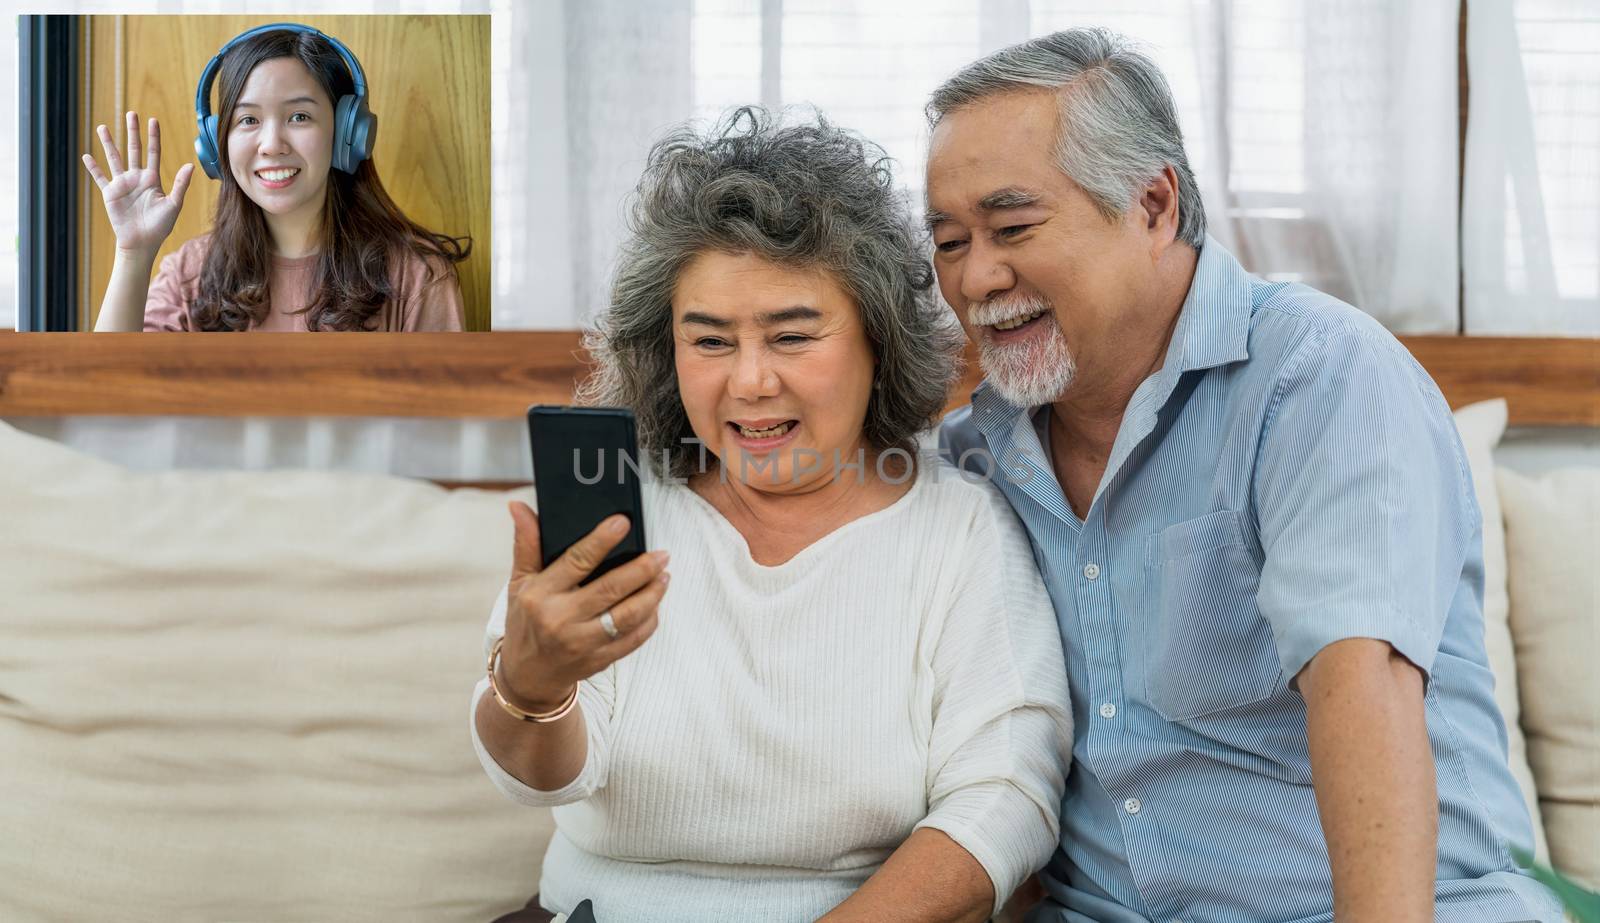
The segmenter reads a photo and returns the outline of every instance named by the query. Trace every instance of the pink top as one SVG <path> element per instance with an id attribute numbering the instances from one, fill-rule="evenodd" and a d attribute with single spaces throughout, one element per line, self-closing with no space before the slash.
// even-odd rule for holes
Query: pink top
<path id="1" fill-rule="evenodd" d="M 370 320 L 372 331 L 460 331 L 464 329 L 462 300 L 454 266 L 441 260 L 433 263 L 436 279 L 427 282 L 429 262 L 409 251 L 389 270 L 395 296 Z M 188 309 L 198 294 L 200 274 L 212 236 L 207 234 L 188 241 L 164 259 L 148 291 L 144 317 L 144 331 L 188 331 Z M 273 257 L 270 281 L 271 311 L 263 321 L 249 330 L 271 332 L 307 332 L 307 313 L 299 313 L 311 303 L 317 254 L 298 258 Z"/>

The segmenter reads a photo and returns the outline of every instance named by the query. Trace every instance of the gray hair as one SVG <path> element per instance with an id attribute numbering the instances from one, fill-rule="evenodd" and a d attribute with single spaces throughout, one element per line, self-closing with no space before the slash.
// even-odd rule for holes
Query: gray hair
<path id="1" fill-rule="evenodd" d="M 935 91 L 925 111 L 932 126 L 951 112 L 997 94 L 1035 86 L 1058 90 L 1060 123 L 1056 158 L 1062 171 L 1087 194 L 1107 221 L 1119 219 L 1136 203 L 1145 186 L 1169 164 L 1177 175 L 1179 224 L 1176 237 L 1199 250 L 1206 234 L 1203 201 L 1187 159 L 1170 87 L 1156 64 L 1120 35 L 1102 28 L 1082 28 L 1058 32 L 1003 49 L 964 68 Z"/>
<path id="2" fill-rule="evenodd" d="M 889 159 L 875 146 L 817 116 L 810 124 L 787 125 L 764 108 L 746 107 L 732 111 L 700 134 L 688 125 L 674 130 L 653 146 L 629 211 L 629 239 L 622 245 L 608 306 L 583 341 L 597 367 L 577 393 L 581 403 L 630 407 L 635 413 L 640 445 L 659 474 L 686 477 L 703 456 L 682 442 L 694 435 L 680 397 L 675 368 L 671 302 L 680 273 L 696 255 L 707 252 L 750 253 L 788 268 L 829 270 L 856 304 L 877 364 L 862 435 L 875 449 L 911 448 L 917 433 L 935 422 L 958 375 L 962 337 L 949 312 L 933 297 L 933 274 L 926 258 L 924 234 L 912 220 L 905 196 L 893 186 Z"/>

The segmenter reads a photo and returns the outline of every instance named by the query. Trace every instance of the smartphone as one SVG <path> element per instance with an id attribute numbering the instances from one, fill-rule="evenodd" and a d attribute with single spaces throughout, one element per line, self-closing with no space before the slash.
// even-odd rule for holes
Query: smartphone
<path id="1" fill-rule="evenodd" d="M 584 585 L 647 551 L 640 482 L 643 460 L 638 452 L 634 416 L 629 409 L 534 405 L 527 412 L 540 531 L 542 566 L 547 567 L 609 515 L 620 513 L 628 517 L 632 526 L 626 536 L 581 583 Z"/>

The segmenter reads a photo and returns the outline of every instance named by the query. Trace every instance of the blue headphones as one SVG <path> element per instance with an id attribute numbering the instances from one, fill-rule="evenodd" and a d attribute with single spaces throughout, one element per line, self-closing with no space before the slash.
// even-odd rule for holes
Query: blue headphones
<path id="1" fill-rule="evenodd" d="M 238 43 L 261 33 L 280 30 L 321 36 L 337 51 L 353 78 L 354 94 L 342 96 L 337 102 L 334 123 L 335 131 L 332 167 L 346 173 L 354 173 L 360 164 L 371 156 L 377 128 L 377 117 L 368 109 L 366 82 L 361 66 L 353 54 L 338 40 L 308 26 L 291 23 L 278 23 L 256 27 L 237 36 L 224 45 L 205 67 L 197 90 L 195 104 L 198 132 L 194 145 L 198 160 L 206 174 L 214 180 L 220 177 L 219 139 L 216 116 L 210 112 L 210 95 L 223 56 Z"/>

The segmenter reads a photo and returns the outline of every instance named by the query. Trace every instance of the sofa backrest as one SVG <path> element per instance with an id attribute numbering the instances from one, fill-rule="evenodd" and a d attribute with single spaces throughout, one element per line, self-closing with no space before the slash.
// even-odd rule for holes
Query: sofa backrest
<path id="1" fill-rule="evenodd" d="M 510 566 L 511 529 L 503 495 L 392 478 L 309 472 L 136 474 L 0 425 L 0 788 L 0 920 L 354 919 L 483 921 L 523 904 L 537 887 L 539 862 L 552 828 L 549 814 L 512 805 L 492 788 L 473 755 L 467 727 L 470 691 L 481 670 L 482 628 Z"/>

